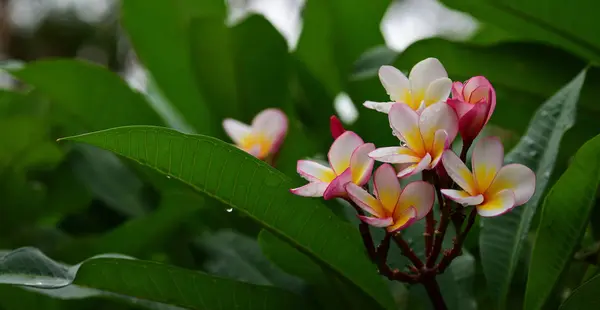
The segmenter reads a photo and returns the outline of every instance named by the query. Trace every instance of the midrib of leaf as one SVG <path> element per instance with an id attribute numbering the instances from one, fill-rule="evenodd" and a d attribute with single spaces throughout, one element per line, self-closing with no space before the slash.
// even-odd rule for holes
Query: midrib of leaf
<path id="1" fill-rule="evenodd" d="M 491 262 L 498 266 L 499 259 L 489 260 L 483 264 L 487 280 L 491 285 L 489 286 L 498 288 L 496 301 L 502 309 L 518 261 L 525 237 L 530 228 L 531 220 L 537 209 L 539 201 L 547 186 L 550 174 L 556 160 L 562 136 L 566 131 L 574 125 L 576 106 L 578 96 L 584 81 L 586 69 L 573 80 L 541 106 L 532 119 L 530 126 L 518 145 L 506 156 L 506 163 L 520 163 L 531 167 L 536 165 L 535 171 L 537 180 L 535 193 L 528 203 L 515 209 L 499 218 L 482 219 L 482 231 L 480 239 L 482 258 L 485 259 L 485 249 L 492 245 L 495 250 L 506 245 L 505 239 L 499 239 L 497 234 L 501 232 L 504 237 L 508 236 L 510 242 L 506 277 L 503 283 L 498 284 L 497 278 L 491 275 L 489 264 Z M 509 220 L 517 223 L 517 229 L 515 233 L 504 225 Z M 557 117 L 551 118 L 553 112 L 558 112 Z M 542 154 L 541 158 L 537 158 L 536 154 Z M 498 239 L 498 242 L 491 242 L 492 239 Z M 491 225 L 493 231 L 488 230 Z"/>
<path id="2" fill-rule="evenodd" d="M 319 263 L 341 275 L 343 279 L 362 289 L 381 305 L 390 309 L 391 300 L 385 300 L 381 293 L 377 292 L 377 288 L 362 285 L 356 281 L 356 277 L 348 276 L 328 260 L 322 258 L 314 252 L 311 245 L 318 235 L 314 235 L 303 245 L 297 242 L 292 236 L 300 236 L 306 224 L 310 221 L 318 209 L 325 209 L 314 205 L 305 222 L 297 233 L 284 232 L 271 224 L 277 222 L 282 212 L 276 212 L 273 219 L 265 220 L 255 214 L 256 208 L 250 210 L 234 203 L 240 172 L 239 168 L 234 180 L 229 200 L 222 198 L 219 194 L 223 180 L 223 172 L 229 163 L 230 156 L 225 157 L 215 190 L 207 188 L 207 180 L 210 174 L 215 149 L 220 148 L 230 154 L 237 152 L 244 154 L 243 161 L 236 163 L 240 167 L 249 161 L 255 164 L 251 179 L 254 180 L 257 171 L 262 168 L 269 172 L 271 178 L 264 178 L 272 180 L 272 186 L 292 188 L 291 181 L 280 172 L 271 168 L 265 163 L 234 147 L 225 148 L 226 144 L 219 140 L 208 136 L 183 134 L 171 129 L 153 126 L 125 126 L 62 139 L 84 142 L 104 148 L 122 156 L 154 169 L 172 178 L 180 181 L 197 191 L 204 193 L 222 202 L 232 206 L 254 219 L 270 231 L 287 241 L 296 248 L 309 256 Z M 183 159 L 186 153 L 185 144 L 182 150 L 181 165 L 178 176 L 172 172 L 173 162 L 172 139 L 169 139 L 169 163 L 166 170 L 158 166 L 159 149 L 158 144 L 158 137 L 161 133 L 173 137 L 183 138 L 184 143 L 189 140 L 196 141 L 196 151 L 201 143 L 210 145 L 210 152 L 204 180 L 204 189 L 194 184 L 194 175 L 197 151 L 194 154 L 192 166 L 188 180 L 183 175 Z M 132 156 L 131 141 L 131 135 L 136 129 L 145 134 L 144 148 L 146 153 L 144 158 Z M 153 165 L 148 159 L 148 144 L 147 137 L 150 130 L 156 134 L 157 148 Z M 129 152 L 126 154 L 119 144 L 119 135 L 128 134 Z M 334 230 L 340 231 L 343 227 L 357 235 L 357 233 L 344 223 L 336 220 Z M 276 196 L 274 191 L 267 206 L 263 211 L 263 215 L 268 213 Z M 114 147 L 109 147 L 109 135 L 115 135 Z M 251 186 L 247 187 L 243 205 L 247 203 Z M 287 194 L 281 204 L 285 205 L 290 198 L 290 194 Z M 264 192 L 264 182 L 260 182 L 260 188 L 256 192 Z M 84 139 L 87 135 L 103 141 Z M 338 251 L 336 260 L 345 253 Z M 320 227 L 314 231 L 320 231 L 324 227 Z M 328 219 L 335 218 L 332 213 Z M 311 203 L 307 198 L 307 206 Z M 327 248 L 322 245 L 321 250 Z M 351 238 L 348 234 L 346 239 Z M 346 251 L 350 248 L 346 247 Z"/>

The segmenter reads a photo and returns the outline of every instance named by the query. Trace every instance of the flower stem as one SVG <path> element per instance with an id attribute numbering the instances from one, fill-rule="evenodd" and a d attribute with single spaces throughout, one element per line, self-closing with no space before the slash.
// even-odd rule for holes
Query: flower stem
<path id="1" fill-rule="evenodd" d="M 436 223 L 434 217 L 434 212 L 432 208 L 426 216 L 426 223 L 424 235 L 425 243 L 425 255 L 427 258 L 431 255 L 433 248 L 433 240 L 435 225 Z M 429 171 L 425 170 L 422 175 L 423 180 L 433 184 L 433 177 L 435 174 Z"/>
<path id="2" fill-rule="evenodd" d="M 435 276 L 433 276 L 428 278 L 422 282 L 431 301 L 435 310 L 444 310 L 448 309 L 445 303 Z"/>
<path id="3" fill-rule="evenodd" d="M 467 155 L 468 151 L 471 146 L 473 141 L 471 141 L 465 142 L 463 139 L 463 145 L 461 150 L 460 159 L 465 163 L 466 163 Z"/>
<path id="4" fill-rule="evenodd" d="M 462 247 L 468 233 L 472 227 L 476 219 L 477 211 L 475 207 L 473 207 L 469 215 L 465 229 L 456 237 L 454 239 L 453 245 L 452 249 L 443 254 L 444 256 L 436 268 L 438 273 L 443 273 L 453 260 L 457 257 L 462 253 Z"/>
<path id="5" fill-rule="evenodd" d="M 440 207 L 441 212 L 441 216 L 440 223 L 438 227 L 435 231 L 435 237 L 431 254 L 427 256 L 427 267 L 433 267 L 440 253 L 445 235 L 448 226 L 450 222 L 450 205 L 446 201 L 443 196 L 441 192 L 441 187 L 440 182 L 438 176 L 434 174 L 431 179 L 434 185 Z"/>
<path id="6" fill-rule="evenodd" d="M 393 280 L 410 283 L 417 283 L 417 277 L 419 276 L 402 272 L 398 270 L 392 270 L 387 263 L 387 258 L 390 244 L 390 240 L 393 235 L 387 232 L 380 245 L 377 248 L 377 260 L 376 260 L 380 274 L 386 276 L 389 280 Z"/>
<path id="7" fill-rule="evenodd" d="M 372 261 L 376 261 L 377 257 L 374 242 L 369 229 L 369 225 L 362 221 L 360 221 L 359 228 L 360 233 L 366 250 L 369 257 Z M 358 215 L 364 216 L 363 210 L 358 207 L 352 200 L 348 199 L 347 200 L 358 213 Z"/>
<path id="8" fill-rule="evenodd" d="M 413 263 L 415 267 L 419 269 L 423 267 L 424 263 L 419 259 L 413 250 L 403 238 L 400 232 L 393 234 L 393 238 L 395 242 L 401 250 L 402 254 L 406 257 Z"/>

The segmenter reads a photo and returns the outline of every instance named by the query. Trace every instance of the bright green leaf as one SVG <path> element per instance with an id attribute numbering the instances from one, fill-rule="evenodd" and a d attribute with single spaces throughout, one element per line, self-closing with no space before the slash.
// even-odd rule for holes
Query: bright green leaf
<path id="1" fill-rule="evenodd" d="M 570 261 L 587 226 L 590 213 L 595 201 L 600 181 L 600 134 L 586 143 L 576 154 L 570 166 L 551 189 L 544 201 L 540 222 L 532 249 L 525 300 L 525 309 L 540 309 L 552 291 L 564 270 Z"/>
<path id="2" fill-rule="evenodd" d="M 393 303 L 388 291 L 365 254 L 357 230 L 339 219 L 328 209 L 313 199 L 304 198 L 293 195 L 288 191 L 295 186 L 287 177 L 269 166 L 235 147 L 213 138 L 197 135 L 186 135 L 170 129 L 146 126 L 132 126 L 119 128 L 73 137 L 66 139 L 95 145 L 139 162 L 192 186 L 196 190 L 217 198 L 237 209 L 244 212 L 312 258 L 318 261 L 361 289 L 386 308 L 392 308 Z"/>
<path id="3" fill-rule="evenodd" d="M 499 304 L 503 305 L 507 296 L 522 248 L 538 205 L 548 184 L 549 178 L 554 168 L 562 136 L 575 123 L 576 109 L 580 91 L 586 76 L 586 69 L 566 85 L 540 107 L 531 121 L 529 128 L 518 144 L 506 155 L 505 163 L 521 163 L 531 168 L 536 174 L 536 192 L 527 204 L 520 206 L 501 216 L 481 219 L 480 246 L 483 267 L 492 298 Z"/>

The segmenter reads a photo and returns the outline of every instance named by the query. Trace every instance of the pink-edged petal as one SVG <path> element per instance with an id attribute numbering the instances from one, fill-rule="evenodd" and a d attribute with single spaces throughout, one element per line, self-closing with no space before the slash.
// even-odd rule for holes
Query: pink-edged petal
<path id="1" fill-rule="evenodd" d="M 419 163 L 411 165 L 404 169 L 400 171 L 397 175 L 398 178 L 407 177 L 421 172 L 429 167 L 431 163 L 432 158 L 431 158 L 430 154 L 426 154 L 421 160 Z"/>
<path id="2" fill-rule="evenodd" d="M 419 119 L 419 127 L 426 150 L 431 151 L 431 149 L 436 132 L 441 129 L 446 131 L 448 141 L 453 141 L 457 134 L 458 130 L 458 118 L 454 110 L 449 105 L 444 102 L 440 102 L 431 105 L 422 112 Z"/>
<path id="3" fill-rule="evenodd" d="M 520 164 L 510 164 L 501 168 L 493 182 L 486 192 L 492 195 L 506 189 L 511 190 L 514 194 L 515 202 L 515 206 L 521 205 L 527 202 L 533 195 L 535 191 L 536 178 L 534 172 L 529 168 Z"/>
<path id="4" fill-rule="evenodd" d="M 311 182 L 299 188 L 297 188 L 291 189 L 290 192 L 294 194 L 299 196 L 310 197 L 322 197 L 328 185 L 328 183 L 322 182 Z"/>
<path id="5" fill-rule="evenodd" d="M 252 124 L 252 128 L 253 132 L 259 133 L 264 135 L 270 139 L 274 141 L 281 139 L 286 136 L 288 125 L 288 121 L 286 115 L 279 109 L 273 108 L 269 108 L 262 111 L 253 119 Z"/>
<path id="6" fill-rule="evenodd" d="M 434 103 L 445 101 L 448 97 L 451 91 L 452 86 L 452 82 L 449 78 L 445 77 L 444 78 L 440 78 L 430 83 L 425 93 L 424 101 L 426 106 L 428 106 Z"/>
<path id="7" fill-rule="evenodd" d="M 511 210 L 515 205 L 515 197 L 513 191 L 509 190 L 502 190 L 494 195 L 486 198 L 483 204 L 476 206 L 479 215 L 485 217 L 491 217 L 500 215 L 505 213 Z"/>
<path id="8" fill-rule="evenodd" d="M 357 216 L 364 222 L 372 226 L 377 227 L 387 227 L 393 224 L 393 220 L 391 217 L 383 218 L 377 218 L 373 217 L 361 216 Z"/>
<path id="9" fill-rule="evenodd" d="M 236 120 L 228 118 L 223 121 L 223 127 L 225 131 L 234 143 L 239 145 L 252 131 L 251 127 L 248 125 Z"/>
<path id="10" fill-rule="evenodd" d="M 400 184 L 397 177 L 394 169 L 391 165 L 387 164 L 383 164 L 375 171 L 374 176 L 374 184 L 375 190 L 377 197 L 383 206 L 390 215 L 394 210 L 399 197 L 400 197 L 401 189 Z"/>
<path id="11" fill-rule="evenodd" d="M 350 162 L 350 169 L 352 177 L 352 182 L 353 182 L 361 186 L 367 183 L 371 175 L 373 168 L 374 164 L 374 160 L 368 156 L 369 153 L 375 150 L 375 145 L 372 143 L 366 143 L 356 148 L 351 157 Z"/>
<path id="12" fill-rule="evenodd" d="M 476 187 L 475 182 L 471 173 L 464 163 L 460 159 L 456 154 L 450 150 L 445 150 L 442 156 L 442 160 L 444 167 L 450 178 L 464 190 L 471 195 L 475 195 L 479 194 Z"/>
<path id="13" fill-rule="evenodd" d="M 504 159 L 504 150 L 501 141 L 496 137 L 486 137 L 479 140 L 473 149 L 472 164 L 473 175 L 478 188 L 478 192 L 482 193 L 486 191 L 496 176 L 498 172 L 502 167 Z"/>
<path id="14" fill-rule="evenodd" d="M 336 176 L 332 169 L 321 164 L 313 161 L 307 160 L 298 160 L 297 165 L 297 171 L 301 176 L 309 181 L 319 181 L 328 183 L 332 181 Z"/>
<path id="15" fill-rule="evenodd" d="M 328 153 L 328 158 L 331 165 L 333 169 L 338 175 L 345 171 L 350 165 L 350 159 L 354 151 L 360 146 L 364 144 L 363 140 L 355 133 L 351 131 L 346 131 L 335 140 L 332 145 Z"/>
<path id="16" fill-rule="evenodd" d="M 333 138 L 336 139 L 342 134 L 346 131 L 343 126 L 343 125 L 339 119 L 334 115 L 333 114 L 330 118 L 330 130 Z"/>
<path id="17" fill-rule="evenodd" d="M 327 200 L 340 197 L 346 197 L 346 192 L 344 186 L 348 183 L 352 182 L 352 177 L 349 167 L 341 174 L 336 177 L 328 186 L 323 195 L 324 199 Z"/>
<path id="18" fill-rule="evenodd" d="M 463 83 L 457 81 L 452 84 L 452 89 L 451 91 L 452 95 L 452 99 L 456 99 L 461 100 L 463 99 L 462 93 L 463 87 Z"/>
<path id="19" fill-rule="evenodd" d="M 394 219 L 409 208 L 415 208 L 416 212 L 416 218 L 420 219 L 426 216 L 430 211 L 435 200 L 435 191 L 432 185 L 423 181 L 416 181 L 408 184 L 403 190 L 398 201 L 396 208 L 394 211 Z"/>
<path id="20" fill-rule="evenodd" d="M 395 232 L 408 227 L 413 223 L 414 223 L 417 218 L 417 213 L 416 208 L 412 207 L 405 210 L 401 213 L 394 217 L 394 221 L 393 225 L 387 227 L 387 231 L 390 232 Z"/>
<path id="21" fill-rule="evenodd" d="M 463 88 L 462 93 L 464 98 L 466 102 L 475 103 L 482 101 L 480 100 L 485 100 L 489 99 L 488 96 L 488 92 L 491 87 L 491 83 L 483 76 L 475 76 L 466 81 Z"/>
<path id="22" fill-rule="evenodd" d="M 483 128 L 486 123 L 488 114 L 490 107 L 490 102 L 486 102 L 478 103 L 472 106 L 473 108 L 463 115 L 459 122 L 459 131 L 463 140 L 463 143 L 471 143 L 479 134 Z"/>
<path id="23" fill-rule="evenodd" d="M 390 66 L 381 66 L 378 73 L 380 80 L 391 100 L 397 102 L 401 101 L 404 93 L 410 89 L 409 80 L 401 71 L 394 67 Z"/>
<path id="24" fill-rule="evenodd" d="M 262 159 L 268 155 L 268 152 L 266 152 L 262 149 L 262 145 L 258 144 L 251 144 L 250 147 L 251 148 L 245 149 L 245 151 L 254 156 L 260 159 Z"/>
<path id="25" fill-rule="evenodd" d="M 350 199 L 355 203 L 362 209 L 372 215 L 378 217 L 387 217 L 379 201 L 362 188 L 357 185 L 353 183 L 347 183 L 345 186 L 345 190 L 346 190 Z"/>
<path id="26" fill-rule="evenodd" d="M 386 147 L 382 148 L 379 148 L 369 153 L 369 157 L 381 162 L 392 163 L 417 163 L 421 160 L 411 149 L 404 147 Z"/>
<path id="27" fill-rule="evenodd" d="M 460 121 L 466 113 L 467 114 L 473 107 L 474 109 L 475 105 L 465 102 L 461 99 L 456 99 L 452 98 L 454 99 L 449 99 L 445 102 L 449 105 L 454 109 Z"/>
<path id="28" fill-rule="evenodd" d="M 444 151 L 448 148 L 449 142 L 447 138 L 448 136 L 446 131 L 439 129 L 435 134 L 433 145 L 431 150 L 432 160 L 430 168 L 435 168 L 440 161 Z"/>
<path id="29" fill-rule="evenodd" d="M 445 196 L 458 203 L 464 205 L 477 205 L 481 204 L 484 200 L 484 196 L 480 194 L 472 197 L 469 193 L 461 190 L 443 189 L 441 191 Z"/>
<path id="30" fill-rule="evenodd" d="M 409 74 L 410 87 L 413 92 L 417 92 L 420 90 L 425 91 L 432 82 L 438 79 L 448 77 L 447 73 L 445 69 L 439 60 L 435 58 L 428 58 L 421 61 L 414 66 L 411 70 Z"/>
<path id="31" fill-rule="evenodd" d="M 419 115 L 407 105 L 403 103 L 398 103 L 393 105 L 388 115 L 390 124 L 396 135 L 407 144 L 407 147 L 417 153 L 424 153 L 424 147 L 419 128 Z"/>
<path id="32" fill-rule="evenodd" d="M 383 102 L 365 101 L 363 104 L 364 107 L 384 113 L 388 114 L 392 106 L 396 102 Z"/>

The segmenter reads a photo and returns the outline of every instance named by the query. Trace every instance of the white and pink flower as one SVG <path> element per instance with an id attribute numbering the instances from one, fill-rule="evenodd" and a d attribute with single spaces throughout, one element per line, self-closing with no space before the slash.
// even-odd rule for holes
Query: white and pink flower
<path id="1" fill-rule="evenodd" d="M 488 137 L 480 140 L 475 146 L 472 157 L 472 173 L 452 150 L 445 151 L 442 158 L 443 164 L 448 174 L 463 190 L 442 189 L 442 193 L 449 198 L 464 205 L 474 205 L 481 216 L 488 217 L 500 215 L 511 210 L 512 208 L 525 204 L 534 194 L 536 181 L 534 172 L 526 166 L 519 164 L 510 164 L 503 167 L 504 150 L 501 142 L 496 137 Z"/>
<path id="2" fill-rule="evenodd" d="M 374 197 L 358 185 L 351 183 L 346 184 L 345 188 L 351 200 L 362 209 L 372 216 L 359 216 L 361 220 L 372 226 L 379 227 L 385 227 L 388 232 L 394 232 L 400 230 L 409 226 L 416 221 L 421 219 L 429 213 L 433 205 L 435 199 L 434 187 L 429 183 L 422 181 L 412 182 L 402 189 L 395 172 L 394 168 L 388 164 L 384 164 L 377 169 L 374 174 Z"/>
<path id="3" fill-rule="evenodd" d="M 374 163 L 374 161 L 367 155 L 376 148 L 373 143 L 366 143 L 355 133 L 351 131 L 345 131 L 334 141 L 328 153 L 329 167 L 313 161 L 307 160 L 299 160 L 297 164 L 297 172 L 310 183 L 298 188 L 291 189 L 291 192 L 297 195 L 311 197 L 319 197 L 323 196 L 326 200 L 338 197 L 347 197 L 346 191 L 344 187 L 347 183 L 351 183 L 361 186 L 367 183 L 370 178 Z"/>
<path id="4" fill-rule="evenodd" d="M 236 120 L 228 118 L 223 121 L 223 126 L 225 131 L 237 146 L 241 149 L 260 159 L 264 159 L 277 153 L 286 135 L 288 126 L 288 121 L 286 116 L 280 109 L 270 108 L 262 111 L 253 118 L 251 126 Z"/>

